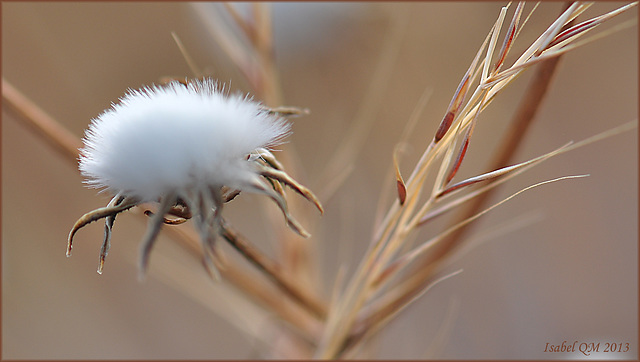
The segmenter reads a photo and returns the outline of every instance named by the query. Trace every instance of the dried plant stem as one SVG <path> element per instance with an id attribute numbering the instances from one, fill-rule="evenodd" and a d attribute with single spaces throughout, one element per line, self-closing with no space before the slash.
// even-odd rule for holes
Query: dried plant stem
<path id="1" fill-rule="evenodd" d="M 349 337 L 344 346 L 344 351 L 347 351 L 350 346 L 356 346 L 363 341 L 368 339 L 377 333 L 383 326 L 409 306 L 410 304 L 403 301 L 398 301 L 398 304 L 386 304 L 385 306 L 386 310 L 382 313 L 375 313 L 368 316 L 366 311 L 362 314 L 367 316 L 359 320 L 359 325 L 354 328 L 355 332 L 351 335 Z M 413 296 L 413 300 L 416 300 L 429 291 L 433 287 L 443 281 L 461 273 L 463 269 L 460 269 L 432 281 L 427 287 L 423 288 L 420 292 Z M 355 351 L 349 350 L 349 353 L 351 354 Z M 381 317 L 384 319 L 376 319 Z"/>
<path id="2" fill-rule="evenodd" d="M 275 262 L 265 256 L 234 230 L 227 224 L 223 224 L 222 236 L 237 250 L 258 268 L 264 272 L 282 289 L 301 305 L 318 318 L 323 319 L 326 317 L 326 304 L 313 297 L 308 294 L 306 289 L 299 288 L 294 281 L 282 272 L 282 268 Z"/>
<path id="3" fill-rule="evenodd" d="M 53 148 L 57 152 L 61 154 L 63 158 L 71 161 L 77 165 L 78 150 L 82 145 L 79 139 L 61 125 L 48 114 L 14 87 L 10 82 L 2 77 L 2 88 L 3 104 L 18 116 L 19 121 L 30 128 L 33 133 L 38 136 Z"/>
<path id="4" fill-rule="evenodd" d="M 251 43 L 250 51 L 257 61 L 255 72 L 242 72 L 246 74 L 255 74 L 254 89 L 260 98 L 271 108 L 283 105 L 283 97 L 278 69 L 274 58 L 272 16 L 270 5 L 261 3 L 253 3 L 252 8 L 252 14 L 251 23 L 246 22 L 239 16 L 231 14 L 232 18 L 245 32 Z M 279 270 L 281 275 L 290 275 L 287 279 L 298 286 L 298 290 L 308 295 L 319 292 L 318 285 L 308 281 L 318 272 L 314 269 L 313 240 L 302 240 L 281 227 L 275 227 L 278 242 L 279 262 Z M 287 152 L 282 153 L 279 158 L 281 163 L 291 172 L 301 169 L 300 163 L 296 162 L 294 145 L 286 144 Z M 309 304 L 315 307 L 314 315 L 326 316 L 326 306 L 318 302 Z M 292 198 L 289 208 L 300 210 L 298 199 Z M 304 212 L 295 212 L 306 219 Z M 274 221 L 271 225 L 281 225 Z M 226 6 L 228 10 L 234 6 Z"/>
<path id="5" fill-rule="evenodd" d="M 261 72 L 262 76 L 259 85 L 260 96 L 268 106 L 276 107 L 282 105 L 283 98 L 280 83 L 280 77 L 275 62 L 273 51 L 272 19 L 270 6 L 262 3 L 253 3 L 255 27 L 254 47 L 258 55 L 258 63 L 261 68 Z"/>
<path id="6" fill-rule="evenodd" d="M 186 62 L 193 75 L 197 78 L 201 78 L 204 74 L 197 65 L 194 60 L 188 52 L 182 42 L 178 36 L 175 32 L 171 32 L 171 34 L 182 55 Z"/>
<path id="7" fill-rule="evenodd" d="M 251 273 L 239 264 L 230 259 L 225 258 L 224 260 L 215 260 L 222 265 L 217 265 L 224 281 L 228 281 L 232 286 L 258 303 L 267 310 L 274 313 L 283 320 L 295 327 L 311 339 L 318 333 L 319 321 L 298 304 L 282 297 L 281 290 L 267 283 L 254 273 Z M 190 229 L 169 227 L 164 231 L 183 248 L 198 260 L 202 259 L 202 248 L 198 237 Z"/>

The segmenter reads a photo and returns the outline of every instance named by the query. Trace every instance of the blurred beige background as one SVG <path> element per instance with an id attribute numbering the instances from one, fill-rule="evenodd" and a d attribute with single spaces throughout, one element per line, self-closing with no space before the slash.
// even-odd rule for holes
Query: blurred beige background
<path id="1" fill-rule="evenodd" d="M 371 358 L 503 359 L 559 359 L 585 356 L 544 353 L 545 343 L 601 342 L 630 343 L 630 352 L 593 355 L 589 358 L 638 358 L 637 138 L 634 130 L 552 159 L 512 181 L 499 192 L 504 197 L 535 182 L 560 176 L 589 173 L 591 177 L 548 185 L 525 193 L 483 218 L 474 230 L 479 236 L 519 217 L 536 222 L 495 237 L 455 261 L 447 270 L 465 269 L 463 273 L 437 286 L 409 308 L 380 335 Z M 262 358 L 260 343 L 241 328 L 261 328 L 254 318 L 215 313 L 234 303 L 224 285 L 211 286 L 200 272 L 200 266 L 163 237 L 151 259 L 151 270 L 145 283 L 136 280 L 137 246 L 146 226 L 137 216 L 124 214 L 118 218 L 103 276 L 95 273 L 103 226 L 94 223 L 78 233 L 72 259 L 64 256 L 67 233 L 79 215 L 108 203 L 107 198 L 85 188 L 73 164 L 53 152 L 6 111 L 2 112 L 2 359 L 129 359 Z M 274 6 L 277 61 L 287 104 L 310 108 L 311 115 L 296 119 L 290 141 L 304 167 L 294 175 L 313 190 L 328 156 L 337 145 L 366 94 L 392 11 L 408 6 L 408 28 L 372 130 L 349 179 L 332 199 L 325 201 L 326 214 L 311 221 L 326 294 L 339 262 L 357 263 L 372 233 L 375 205 L 381 194 L 395 190 L 380 190 L 391 161 L 391 153 L 412 110 L 426 86 L 434 92 L 400 164 L 408 174 L 436 128 L 461 77 L 496 18 L 502 3 L 323 3 L 281 3 Z M 191 76 L 169 32 L 176 31 L 199 66 L 236 90 L 250 90 L 195 14 L 205 14 L 188 3 L 6 3 L 2 3 L 2 75 L 80 138 L 89 121 L 121 96 L 125 89 L 153 83 L 163 76 Z M 569 53 L 564 59 L 549 95 L 516 161 L 530 159 L 572 140 L 580 140 L 637 118 L 638 27 L 633 27 Z M 483 172 L 493 146 L 508 121 L 530 77 L 524 75 L 482 115 L 461 173 L 468 176 Z M 271 246 L 263 212 L 253 206 L 259 197 L 247 196 L 229 206 L 229 217 L 242 232 L 267 251 Z M 561 3 L 543 3 L 522 35 L 520 50 L 547 26 L 561 10 Z M 442 343 L 426 354 L 450 311 L 456 314 Z M 585 16 L 614 9 L 619 3 L 596 4 Z M 165 263 L 172 262 L 188 271 L 184 278 Z M 614 21 L 618 23 L 637 17 L 636 9 Z M 438 229 L 424 229 L 419 239 L 433 235 Z M 178 278 L 171 283 L 167 272 Z"/>

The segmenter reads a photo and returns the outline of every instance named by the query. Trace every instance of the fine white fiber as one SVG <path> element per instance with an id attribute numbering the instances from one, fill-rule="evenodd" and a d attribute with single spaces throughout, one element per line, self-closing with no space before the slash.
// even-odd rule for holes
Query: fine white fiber
<path id="1" fill-rule="evenodd" d="M 182 193 L 192 189 L 226 186 L 241 189 L 257 176 L 246 157 L 260 148 L 270 148 L 281 143 L 290 131 L 290 125 L 282 119 L 270 113 L 260 104 L 241 94 L 230 95 L 225 93 L 214 80 L 207 79 L 188 83 L 172 82 L 164 86 L 155 86 L 129 91 L 114 105 L 92 121 L 84 137 L 84 147 L 81 151 L 79 167 L 88 185 L 113 193 L 135 198 L 142 202 L 157 201 L 161 196 L 174 192 Z"/>

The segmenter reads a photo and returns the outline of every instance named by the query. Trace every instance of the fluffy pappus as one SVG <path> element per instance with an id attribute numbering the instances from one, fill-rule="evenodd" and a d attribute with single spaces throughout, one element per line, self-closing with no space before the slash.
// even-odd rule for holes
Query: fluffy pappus
<path id="1" fill-rule="evenodd" d="M 212 80 L 190 82 L 186 85 L 177 82 L 130 91 L 114 105 L 92 121 L 84 137 L 85 146 L 81 151 L 79 167 L 88 185 L 109 191 L 115 195 L 120 192 L 143 201 L 154 201 L 171 190 L 186 190 L 209 185 L 239 188 L 248 183 L 255 174 L 247 167 L 246 156 L 260 148 L 268 148 L 279 144 L 290 131 L 290 126 L 282 119 L 268 112 L 259 104 L 240 94 L 228 95 Z"/>

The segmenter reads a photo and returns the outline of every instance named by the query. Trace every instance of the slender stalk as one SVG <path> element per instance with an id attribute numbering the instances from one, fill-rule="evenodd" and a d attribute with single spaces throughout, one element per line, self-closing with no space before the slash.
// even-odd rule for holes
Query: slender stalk
<path id="1" fill-rule="evenodd" d="M 222 235 L 236 250 L 273 280 L 277 285 L 303 307 L 320 319 L 325 319 L 327 312 L 326 305 L 314 297 L 308 294 L 307 289 L 299 288 L 294 281 L 285 274 L 280 266 L 275 262 L 267 257 L 249 243 L 245 238 L 240 235 L 227 224 L 223 225 Z"/>
<path id="2" fill-rule="evenodd" d="M 58 122 L 18 90 L 6 79 L 2 78 L 2 90 L 3 104 L 7 106 L 7 109 L 13 112 L 18 116 L 18 120 L 49 145 L 65 159 L 72 161 L 75 165 L 77 164 L 78 150 L 82 145 L 81 141 Z"/>

